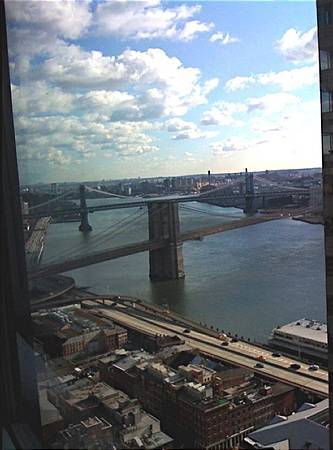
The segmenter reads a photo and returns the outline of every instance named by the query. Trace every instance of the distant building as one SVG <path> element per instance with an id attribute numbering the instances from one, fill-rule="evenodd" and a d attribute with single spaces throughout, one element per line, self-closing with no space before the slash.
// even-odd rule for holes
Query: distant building
<path id="1" fill-rule="evenodd" d="M 284 350 L 290 353 L 305 357 L 312 360 L 327 360 L 327 325 L 314 320 L 301 319 L 274 329 L 269 340 L 270 344 L 277 348 Z"/>
<path id="2" fill-rule="evenodd" d="M 95 441 L 106 438 L 113 443 L 116 448 L 126 449 L 135 448 L 150 449 L 171 448 L 173 439 L 161 431 L 159 420 L 144 411 L 137 399 L 129 397 L 122 392 L 102 382 L 97 383 L 82 379 L 74 383 L 69 383 L 55 385 L 48 390 L 48 398 L 58 409 L 68 423 L 76 424 L 81 423 L 83 427 L 77 427 L 88 439 L 92 435 L 86 429 L 93 426 L 95 430 Z M 69 439 L 80 439 L 82 435 L 70 433 Z M 62 438 L 66 437 L 67 429 L 62 432 Z M 78 447 L 67 447 L 70 448 L 81 448 L 78 441 Z M 100 448 L 113 448 L 111 446 Z"/>
<path id="3" fill-rule="evenodd" d="M 48 400 L 47 395 L 47 389 L 39 389 L 38 393 L 39 393 L 40 416 L 41 418 L 41 430 L 42 438 L 44 445 L 48 447 L 50 443 L 54 440 L 58 432 L 64 428 L 64 420 L 57 408 Z"/>
<path id="4" fill-rule="evenodd" d="M 321 108 L 322 149 L 323 199 L 323 213 L 325 225 L 325 251 L 326 273 L 326 302 L 328 333 L 330 337 L 329 341 L 328 362 L 328 375 L 330 387 L 332 386 L 333 378 L 333 348 L 332 344 L 333 326 L 333 318 L 331 313 L 333 306 L 333 274 L 332 270 L 333 264 L 333 193 L 332 189 L 333 181 L 333 79 L 333 54 L 332 50 L 333 46 L 333 6 L 332 1 L 317 0 L 317 15 L 319 54 L 320 78 Z M 331 423 L 333 423 L 333 403 L 331 395 L 330 408 Z M 330 432 L 331 446 L 333 442 L 333 426 L 331 425 Z"/>
<path id="5" fill-rule="evenodd" d="M 213 384 L 204 384 L 188 381 L 178 372 L 170 369 L 162 364 L 152 363 L 147 368 L 144 379 L 144 399 L 142 399 L 145 408 L 160 419 L 166 431 L 175 433 L 175 437 L 183 440 L 186 446 L 197 448 L 212 449 L 232 448 L 238 444 L 244 436 L 254 429 L 266 423 L 278 412 L 291 412 L 295 405 L 294 388 L 278 383 L 268 386 L 257 380 L 224 391 L 223 397 L 214 395 Z"/>
<path id="6" fill-rule="evenodd" d="M 330 450 L 328 429 L 329 419 L 328 400 L 326 399 L 315 405 L 306 403 L 294 414 L 289 416 L 276 416 L 269 425 L 262 428 L 251 433 L 245 438 L 241 448 L 246 449 L 258 449 L 269 448 L 277 450 L 302 449 L 315 450 Z"/>
<path id="7" fill-rule="evenodd" d="M 323 206 L 323 191 L 321 186 L 319 187 L 311 187 L 310 189 L 310 193 L 309 206 L 312 208 L 316 208 L 320 210 L 322 210 Z"/>
<path id="8" fill-rule="evenodd" d="M 62 308 L 46 313 L 33 314 L 34 336 L 43 343 L 44 351 L 52 357 L 62 356 L 69 357 L 78 353 L 83 352 L 88 354 L 97 353 L 104 353 L 115 349 L 122 348 L 127 341 L 127 331 L 116 325 L 110 320 L 105 318 L 99 318 L 85 310 L 76 307 Z"/>
<path id="9" fill-rule="evenodd" d="M 100 374 L 101 378 L 123 390 L 130 395 L 139 398 L 145 409 L 160 419 L 164 430 L 188 448 L 225 449 L 231 448 L 239 443 L 243 437 L 256 428 L 265 424 L 276 414 L 288 414 L 295 408 L 294 389 L 281 383 L 265 384 L 253 377 L 253 373 L 247 370 L 227 369 L 219 371 L 206 367 L 199 363 L 182 364 L 176 369 L 169 367 L 158 358 L 153 359 L 145 357 L 137 360 L 130 356 L 120 360 L 100 361 Z"/>
<path id="10" fill-rule="evenodd" d="M 54 195 L 58 195 L 58 184 L 56 183 L 51 183 L 50 187 L 51 189 L 51 193 Z"/>
<path id="11" fill-rule="evenodd" d="M 117 388 L 122 390 L 132 397 L 142 397 L 142 373 L 148 365 L 148 362 L 154 360 L 155 356 L 144 351 L 134 351 L 128 352 L 125 355 L 113 354 L 107 357 L 100 359 L 98 363 L 98 367 L 100 372 L 100 379 Z"/>
<path id="12" fill-rule="evenodd" d="M 52 445 L 52 449 L 86 449 L 115 450 L 116 448 L 113 437 L 113 427 L 105 418 L 94 416 L 81 421 L 77 424 L 71 424 L 66 428 L 60 431 L 55 441 Z"/>

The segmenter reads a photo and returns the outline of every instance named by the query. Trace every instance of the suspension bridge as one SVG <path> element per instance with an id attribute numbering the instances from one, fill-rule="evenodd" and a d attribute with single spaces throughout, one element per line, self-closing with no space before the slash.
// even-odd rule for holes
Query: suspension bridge
<path id="1" fill-rule="evenodd" d="M 179 206 L 183 211 L 210 214 L 208 211 L 185 204 L 189 202 L 215 200 L 223 201 L 241 199 L 245 202 L 244 212 L 255 213 L 254 201 L 261 198 L 264 204 L 268 197 L 275 198 L 295 196 L 308 197 L 310 193 L 309 189 L 305 189 L 276 186 L 275 190 L 262 192 L 254 192 L 253 175 L 246 173 L 244 194 L 224 194 L 223 188 L 211 189 L 201 194 L 143 199 L 131 198 L 117 195 L 80 185 L 80 205 L 71 209 L 65 208 L 56 210 L 54 215 L 60 215 L 75 210 L 80 214 L 79 230 L 86 233 L 92 230 L 89 220 L 89 213 L 126 208 L 136 208 L 134 213 L 115 223 L 96 236 L 94 243 L 99 246 L 105 243 L 110 238 L 134 225 L 136 221 L 148 213 L 148 221 L 149 239 L 143 241 L 82 255 L 82 248 L 66 251 L 57 255 L 57 260 L 52 260 L 45 264 L 32 266 L 28 276 L 31 280 L 52 274 L 61 273 L 105 261 L 142 252 L 149 251 L 150 276 L 151 280 L 159 280 L 178 279 L 185 276 L 182 252 L 183 242 L 234 229 L 282 218 L 281 210 L 271 214 L 250 215 L 242 219 L 181 233 L 179 219 Z M 86 203 L 86 191 L 93 191 L 112 197 L 118 197 L 119 201 L 115 203 L 90 206 Z M 47 202 L 32 207 L 25 219 L 42 217 L 42 213 L 38 211 L 41 206 L 46 206 Z M 301 208 L 288 213 L 302 214 Z M 309 213 L 309 207 L 303 210 Z M 64 198 L 69 192 L 60 196 Z M 139 208 L 145 207 L 142 212 Z M 50 202 L 56 202 L 53 198 Z"/>

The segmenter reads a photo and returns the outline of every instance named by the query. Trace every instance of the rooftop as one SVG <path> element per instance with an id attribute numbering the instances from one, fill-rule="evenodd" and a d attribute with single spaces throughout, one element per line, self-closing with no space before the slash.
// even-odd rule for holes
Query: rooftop
<path id="1" fill-rule="evenodd" d="M 283 448 L 289 449 L 304 448 L 306 441 L 309 445 L 309 449 L 316 449 L 320 448 L 324 450 L 329 450 L 329 436 L 327 427 L 323 423 L 323 418 L 328 411 L 328 400 L 326 399 L 314 405 L 307 404 L 305 408 L 300 408 L 298 412 L 287 417 L 279 416 L 273 419 L 271 424 L 249 434 L 244 440 L 255 448 L 263 448 L 267 447 L 274 448 L 278 443 L 286 441 L 289 445 Z M 322 420 L 318 420 L 320 416 Z"/>
<path id="2" fill-rule="evenodd" d="M 62 420 L 62 417 L 59 412 L 57 408 L 51 403 L 49 401 L 47 397 L 47 389 L 39 389 L 39 399 L 41 418 L 41 422 L 42 426 L 43 426 Z"/>
<path id="3" fill-rule="evenodd" d="M 275 331 L 279 331 L 296 337 L 300 337 L 312 340 L 318 342 L 327 343 L 327 325 L 322 323 L 318 321 L 305 319 L 304 318 L 287 324 L 273 330 L 273 336 Z"/>

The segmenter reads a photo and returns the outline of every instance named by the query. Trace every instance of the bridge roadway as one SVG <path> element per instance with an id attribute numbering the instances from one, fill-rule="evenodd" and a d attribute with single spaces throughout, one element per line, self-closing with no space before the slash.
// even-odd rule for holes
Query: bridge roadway
<path id="1" fill-rule="evenodd" d="M 237 200 L 245 198 L 245 194 L 237 194 L 227 195 L 223 194 L 215 195 L 204 193 L 202 194 L 197 194 L 182 196 L 163 196 L 155 198 L 137 199 L 133 199 L 130 201 L 123 201 L 110 204 L 91 206 L 87 206 L 88 213 L 91 213 L 100 211 L 147 206 L 152 203 L 166 202 L 173 203 L 182 203 L 215 199 L 230 200 Z M 310 195 L 310 189 L 293 189 L 289 190 L 285 189 L 285 190 L 266 192 L 255 193 L 250 197 L 255 198 L 260 198 L 264 196 L 272 198 L 273 197 L 292 195 Z M 80 206 L 76 208 L 66 208 L 52 212 L 52 217 L 60 216 L 66 213 L 80 212 Z M 38 218 L 46 214 L 44 213 L 35 213 L 33 214 L 29 214 L 22 216 L 26 219 Z"/>
<path id="2" fill-rule="evenodd" d="M 154 319 L 144 318 L 138 315 L 133 315 L 133 311 L 129 314 L 124 306 L 124 312 L 99 305 L 98 311 L 105 316 L 110 318 L 121 325 L 128 327 L 139 332 L 154 336 L 155 334 L 177 335 L 191 347 L 199 349 L 201 353 L 214 358 L 238 366 L 244 367 L 267 377 L 273 379 L 292 385 L 304 391 L 310 392 L 325 397 L 328 395 L 328 375 L 326 371 L 322 370 L 315 372 L 310 372 L 307 365 L 301 363 L 301 369 L 294 371 L 288 369 L 289 365 L 298 361 L 285 357 L 275 358 L 271 356 L 271 353 L 257 346 L 240 341 L 236 343 L 229 342 L 228 347 L 221 346 L 221 342 L 218 339 L 200 332 L 192 331 L 189 333 L 184 333 L 184 328 L 178 325 L 171 324 L 158 319 Z M 264 368 L 256 368 L 257 357 L 261 355 L 265 356 Z M 96 306 L 96 301 L 85 301 L 84 303 L 92 306 Z"/>
<path id="3" fill-rule="evenodd" d="M 39 264 L 40 258 L 43 250 L 44 244 L 45 236 L 47 232 L 48 226 L 51 220 L 51 217 L 43 217 L 38 220 L 34 226 L 29 238 L 25 244 L 26 260 L 28 270 Z"/>
<path id="4" fill-rule="evenodd" d="M 142 252 L 162 248 L 169 242 L 164 240 L 158 241 L 153 241 L 148 240 L 136 243 L 105 250 L 74 258 L 65 260 L 59 263 L 45 264 L 37 267 L 29 272 L 28 276 L 30 280 L 52 274 L 61 273 L 98 263 Z M 260 223 L 283 218 L 281 214 L 278 215 L 260 216 L 251 217 L 215 226 L 201 228 L 196 230 L 181 234 L 179 241 L 182 242 L 189 240 L 198 239 L 209 235 Z"/>

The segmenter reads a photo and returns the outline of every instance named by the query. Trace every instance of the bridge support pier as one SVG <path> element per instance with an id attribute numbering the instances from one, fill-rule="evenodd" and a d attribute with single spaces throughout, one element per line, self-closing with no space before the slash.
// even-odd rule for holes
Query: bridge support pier
<path id="1" fill-rule="evenodd" d="M 85 191 L 85 187 L 84 185 L 80 185 L 80 212 L 81 222 L 79 226 L 79 231 L 85 232 L 89 232 L 93 230 L 88 220 L 88 211 L 86 203 Z"/>
<path id="2" fill-rule="evenodd" d="M 154 281 L 173 280 L 183 278 L 185 275 L 183 263 L 182 248 L 182 243 L 180 240 L 180 230 L 178 208 L 178 203 L 162 202 L 153 202 L 148 205 L 149 235 L 149 239 L 157 241 L 164 240 L 168 243 L 162 248 L 149 251 L 150 275 L 150 279 Z"/>
<path id="3" fill-rule="evenodd" d="M 263 196 L 262 199 L 262 209 L 266 209 L 266 196 Z"/>
<path id="4" fill-rule="evenodd" d="M 255 201 L 254 197 L 250 195 L 246 195 L 245 200 L 245 207 L 243 211 L 246 214 L 254 214 L 257 212 L 257 208 L 255 207 L 254 202 Z"/>
<path id="5" fill-rule="evenodd" d="M 255 203 L 254 192 L 254 184 L 253 173 L 248 173 L 247 169 L 245 169 L 245 204 L 244 213 L 249 214 L 253 214 L 257 212 L 257 209 L 254 204 Z"/>

